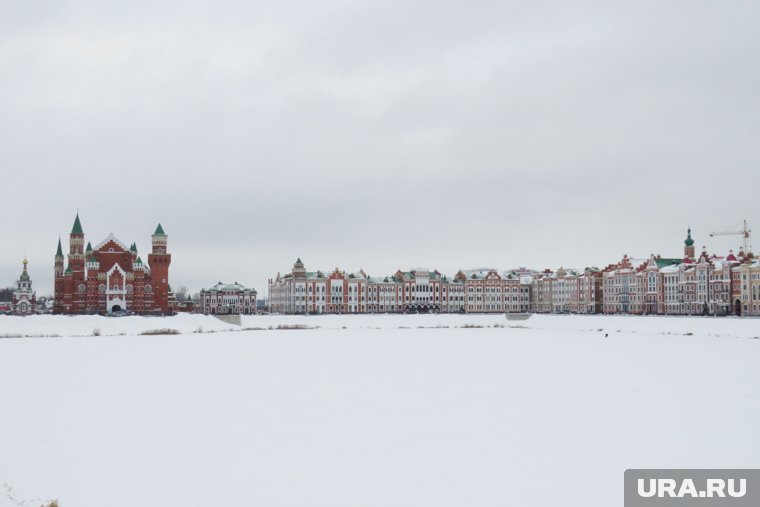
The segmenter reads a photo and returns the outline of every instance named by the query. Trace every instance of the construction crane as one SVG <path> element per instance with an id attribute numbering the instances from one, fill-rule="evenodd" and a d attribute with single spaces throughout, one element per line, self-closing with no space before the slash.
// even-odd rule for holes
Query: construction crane
<path id="1" fill-rule="evenodd" d="M 752 246 L 751 243 L 751 230 L 748 225 L 746 220 L 744 220 L 742 230 L 738 231 L 726 231 L 714 232 L 709 234 L 710 237 L 725 235 L 739 235 L 743 236 L 743 247 L 745 254 L 750 254 Z"/>

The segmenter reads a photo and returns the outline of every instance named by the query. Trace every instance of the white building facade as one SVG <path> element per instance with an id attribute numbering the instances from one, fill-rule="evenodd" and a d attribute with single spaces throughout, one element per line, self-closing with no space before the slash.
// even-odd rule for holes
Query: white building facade
<path id="1" fill-rule="evenodd" d="M 203 289 L 200 294 L 199 307 L 199 313 L 210 315 L 251 315 L 257 312 L 256 308 L 257 290 L 246 287 L 236 282 L 232 284 L 226 284 L 220 282 L 208 289 Z"/>

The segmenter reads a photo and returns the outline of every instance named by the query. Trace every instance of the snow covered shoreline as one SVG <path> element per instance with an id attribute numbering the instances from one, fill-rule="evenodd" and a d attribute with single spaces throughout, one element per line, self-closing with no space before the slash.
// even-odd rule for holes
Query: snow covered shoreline
<path id="1" fill-rule="evenodd" d="M 546 331 L 579 331 L 613 333 L 635 333 L 654 332 L 661 335 L 715 336 L 760 338 L 760 323 L 757 319 L 724 317 L 622 316 L 588 315 L 535 315 L 527 321 L 508 321 L 503 314 L 475 314 L 401 315 L 397 314 L 296 316 L 284 315 L 243 316 L 239 326 L 223 322 L 213 317 L 196 314 L 181 314 L 171 317 L 145 317 L 135 316 L 116 318 L 97 316 L 71 316 L 49 315 L 22 317 L 0 316 L 0 338 L 29 338 L 138 335 L 165 330 L 174 331 L 178 334 L 205 333 L 216 333 L 224 331 L 267 331 L 323 329 L 366 329 L 387 330 L 391 329 L 460 328 L 473 329 L 495 327 L 519 328 Z"/>

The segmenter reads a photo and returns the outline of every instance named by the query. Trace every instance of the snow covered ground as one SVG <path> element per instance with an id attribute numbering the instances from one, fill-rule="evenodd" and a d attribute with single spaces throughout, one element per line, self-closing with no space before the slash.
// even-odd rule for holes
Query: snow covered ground
<path id="1" fill-rule="evenodd" d="M 204 316 L 184 315 L 170 318 L 0 317 L 0 367 L 0 483 L 11 486 L 17 499 L 59 498 L 62 507 L 241 506 L 605 506 L 622 505 L 623 471 L 627 468 L 714 467 L 757 468 L 760 447 L 760 320 L 722 318 L 536 316 L 525 322 L 509 322 L 502 316 L 467 315 L 247 317 L 240 328 Z M 173 328 L 182 334 L 151 336 L 140 332 Z M 14 505 L 0 489 L 0 507 Z"/>

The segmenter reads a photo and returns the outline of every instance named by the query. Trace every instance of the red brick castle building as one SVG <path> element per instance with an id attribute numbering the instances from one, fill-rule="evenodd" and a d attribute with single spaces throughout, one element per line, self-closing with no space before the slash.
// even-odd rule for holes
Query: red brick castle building
<path id="1" fill-rule="evenodd" d="M 94 248 L 88 242 L 85 249 L 85 238 L 78 213 L 70 234 L 68 263 L 64 270 L 64 258 L 60 238 L 55 258 L 55 299 L 53 311 L 58 314 L 101 314 L 125 311 L 141 314 L 174 314 L 177 309 L 177 303 L 169 284 L 169 268 L 172 256 L 167 252 L 167 237 L 160 224 L 152 236 L 152 249 L 146 266 L 138 253 L 135 242 L 129 248 L 111 234 Z"/>

